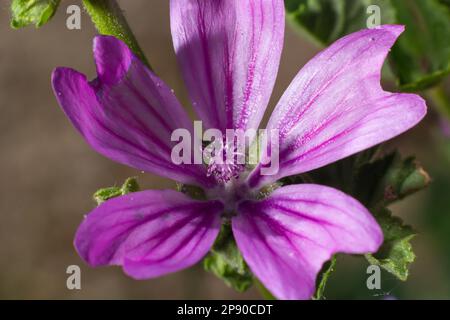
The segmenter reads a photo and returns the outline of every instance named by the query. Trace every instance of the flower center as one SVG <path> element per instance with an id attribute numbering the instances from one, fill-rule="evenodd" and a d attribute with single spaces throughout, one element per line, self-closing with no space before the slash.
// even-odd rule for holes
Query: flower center
<path id="1" fill-rule="evenodd" d="M 206 191 L 206 195 L 208 199 L 216 199 L 221 201 L 224 205 L 224 209 L 223 216 L 229 217 L 234 216 L 237 212 L 237 207 L 240 201 L 247 199 L 252 196 L 247 187 L 238 180 L 234 179 L 227 183 Z"/>
<path id="2" fill-rule="evenodd" d="M 222 140 L 214 141 L 205 148 L 205 159 L 207 166 L 207 177 L 213 176 L 220 183 L 225 184 L 229 182 L 230 180 L 239 178 L 240 173 L 244 171 L 245 167 L 245 152 L 240 151 L 238 147 L 236 146 L 235 141 L 227 141 L 227 138 Z"/>

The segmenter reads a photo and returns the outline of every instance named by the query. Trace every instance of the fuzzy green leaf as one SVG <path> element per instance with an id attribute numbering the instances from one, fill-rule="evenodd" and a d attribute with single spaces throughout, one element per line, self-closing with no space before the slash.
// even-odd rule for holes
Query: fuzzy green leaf
<path id="1" fill-rule="evenodd" d="M 378 253 L 371 255 L 372 254 L 365 255 L 370 264 L 378 265 L 395 276 L 402 281 L 406 281 L 409 273 L 409 265 L 416 259 L 410 242 L 416 233 L 410 226 L 404 225 L 401 219 L 392 216 L 391 212 L 388 209 L 384 208 L 377 211 L 375 217 L 383 230 L 384 238 L 384 242 Z"/>
<path id="2" fill-rule="evenodd" d="M 204 259 L 203 264 L 205 270 L 211 272 L 224 281 L 229 286 L 240 292 L 246 291 L 253 283 L 253 276 L 240 253 L 237 247 L 233 237 L 230 225 L 225 223 L 222 227 L 221 231 L 209 255 Z"/>
<path id="3" fill-rule="evenodd" d="M 11 21 L 11 27 L 16 29 L 24 27 L 33 24 L 37 27 L 40 27 L 46 23 L 52 18 L 56 11 L 59 5 L 60 0 L 13 0 L 11 4 L 11 12 L 12 16 Z"/>
<path id="4" fill-rule="evenodd" d="M 115 187 L 117 186 L 105 188 L 100 189 L 94 193 L 93 197 L 97 204 L 99 205 L 106 201 L 110 199 L 130 193 L 139 191 L 139 186 L 137 182 L 136 178 L 128 178 L 121 187 Z"/>

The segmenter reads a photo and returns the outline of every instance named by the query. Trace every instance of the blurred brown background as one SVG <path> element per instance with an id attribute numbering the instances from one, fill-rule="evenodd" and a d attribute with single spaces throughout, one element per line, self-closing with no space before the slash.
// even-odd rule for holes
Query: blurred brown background
<path id="1" fill-rule="evenodd" d="M 158 279 L 138 282 L 125 276 L 119 268 L 92 269 L 86 266 L 76 254 L 72 245 L 74 234 L 83 216 L 95 206 L 90 197 L 98 188 L 121 184 L 128 176 L 138 176 L 142 188 L 174 188 L 174 182 L 144 174 L 113 162 L 95 153 L 74 130 L 58 106 L 51 90 L 50 75 L 55 66 L 70 66 L 86 74 L 91 78 L 95 77 L 91 45 L 95 31 L 87 15 L 83 12 L 81 30 L 67 30 L 65 23 L 67 6 L 71 4 L 82 5 L 77 1 L 63 1 L 54 20 L 37 31 L 32 27 L 13 31 L 9 26 L 9 1 L 1 1 L 0 8 L 0 258 L 0 298 L 9 299 L 61 298 L 66 299 L 93 298 L 158 298 L 206 298 L 211 299 L 258 298 L 258 293 L 253 289 L 244 294 L 235 293 L 212 275 L 203 271 L 200 266 Z M 168 0 L 134 0 L 120 2 L 140 43 L 157 73 L 175 90 L 179 99 L 188 105 L 187 95 L 176 62 L 169 29 Z M 393 284 L 405 288 L 405 297 L 420 298 L 445 298 L 450 296 L 450 286 L 446 275 L 448 271 L 439 259 L 440 253 L 425 233 L 414 242 L 419 258 L 413 267 L 410 279 L 406 284 Z M 296 34 L 287 26 L 284 52 L 277 83 L 271 105 L 275 103 L 296 73 L 318 50 Z M 417 153 L 425 165 L 434 166 L 436 154 L 425 148 L 434 132 L 426 127 L 434 122 L 432 113 L 426 122 L 396 142 L 404 151 Z M 339 265 L 333 292 L 343 298 L 353 297 L 345 287 L 352 270 L 358 270 L 361 281 L 354 284 L 369 297 L 373 295 L 365 288 L 365 261 L 347 257 Z M 395 208 L 395 212 L 420 229 L 424 212 L 423 205 L 429 191 L 425 191 Z M 66 287 L 66 267 L 75 264 L 82 268 L 82 290 L 69 291 Z"/>

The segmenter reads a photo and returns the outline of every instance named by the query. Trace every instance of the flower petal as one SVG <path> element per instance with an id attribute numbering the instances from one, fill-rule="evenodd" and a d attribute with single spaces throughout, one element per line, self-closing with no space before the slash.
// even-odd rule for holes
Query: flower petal
<path id="1" fill-rule="evenodd" d="M 377 251 L 383 240 L 382 231 L 370 213 L 359 202 L 337 190 L 325 186 L 305 185 L 293 185 L 277 189 L 266 199 L 259 201 L 245 201 L 238 207 L 239 215 L 232 220 L 233 232 L 239 248 L 252 271 L 261 281 L 278 299 L 309 299 L 315 291 L 315 280 L 324 262 L 330 259 L 337 252 L 356 254 L 362 254 Z"/>
<path id="2" fill-rule="evenodd" d="M 352 34 L 341 39 L 319 54 L 302 69 L 282 97 L 269 121 L 268 130 L 279 129 L 279 142 L 280 150 L 279 165 L 280 169 L 276 175 L 263 177 L 259 175 L 260 166 L 254 171 L 249 183 L 253 188 L 283 177 L 309 171 L 326 165 L 390 139 L 402 133 L 417 124 L 426 115 L 426 105 L 421 97 L 411 94 L 396 94 L 383 91 L 380 82 L 382 65 L 391 47 L 404 28 L 400 26 L 386 25 L 378 29 L 364 30 Z"/>
<path id="3" fill-rule="evenodd" d="M 188 0 L 170 0 L 172 38 L 179 62 L 196 112 L 203 121 L 206 128 L 225 129 L 257 129 L 270 98 L 278 70 L 284 35 L 284 4 L 282 0 L 224 0 L 210 1 Z"/>
<path id="4" fill-rule="evenodd" d="M 95 150 L 110 159 L 135 168 L 164 176 L 185 183 L 207 186 L 211 186 L 212 180 L 206 178 L 205 168 L 200 165 L 177 165 L 172 162 L 171 157 L 172 148 L 177 142 L 171 142 L 172 131 L 182 127 L 192 132 L 192 123 L 171 90 L 136 58 L 122 41 L 110 36 L 97 36 L 94 41 L 95 60 L 97 65 L 98 78 L 89 83 L 84 75 L 67 68 L 58 68 L 53 72 L 52 81 L 55 94 L 60 105 L 73 124 Z"/>
<path id="5" fill-rule="evenodd" d="M 92 211 L 79 227 L 75 240 L 76 249 L 82 258 L 91 266 L 116 265 L 122 265 L 125 272 L 134 278 L 141 279 L 155 277 L 189 267 L 199 261 L 210 249 L 220 229 L 220 215 L 223 206 L 220 202 L 214 201 L 206 202 L 194 200 L 181 193 L 170 190 L 157 191 L 153 190 L 133 193 L 109 200 Z"/>

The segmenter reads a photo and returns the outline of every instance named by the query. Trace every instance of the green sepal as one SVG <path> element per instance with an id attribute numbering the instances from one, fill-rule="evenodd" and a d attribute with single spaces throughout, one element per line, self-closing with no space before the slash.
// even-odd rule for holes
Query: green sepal
<path id="1" fill-rule="evenodd" d="M 383 207 L 393 203 L 417 192 L 427 187 L 431 181 L 430 177 L 420 164 L 412 157 L 402 158 L 398 152 L 394 152 L 376 160 L 366 163 L 360 167 L 355 177 L 355 181 L 352 187 L 352 194 L 369 208 Z"/>
<path id="2" fill-rule="evenodd" d="M 97 204 L 99 205 L 108 200 L 112 198 L 118 197 L 129 193 L 136 192 L 140 190 L 136 177 L 132 177 L 127 179 L 121 187 L 115 187 L 117 186 L 105 188 L 100 189 L 94 193 L 93 197 Z"/>
<path id="3" fill-rule="evenodd" d="M 253 285 L 253 276 L 245 262 L 236 245 L 232 232 L 230 223 L 223 223 L 220 233 L 207 257 L 203 261 L 204 270 L 211 272 L 224 281 L 229 286 L 240 292 L 244 292 Z"/>
<path id="4" fill-rule="evenodd" d="M 204 190 L 201 188 L 197 186 L 184 184 L 180 183 L 177 183 L 176 186 L 177 191 L 181 192 L 196 200 L 206 200 L 207 198 Z"/>

